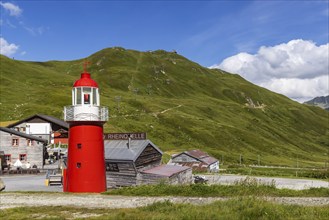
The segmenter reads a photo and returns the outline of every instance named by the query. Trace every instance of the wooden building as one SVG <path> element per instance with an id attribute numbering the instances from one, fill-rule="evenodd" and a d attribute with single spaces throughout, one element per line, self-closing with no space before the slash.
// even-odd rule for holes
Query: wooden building
<path id="1" fill-rule="evenodd" d="M 0 151 L 3 151 L 5 155 L 5 159 L 8 165 L 12 167 L 17 160 L 20 160 L 23 166 L 29 162 L 31 166 L 35 165 L 39 168 L 43 167 L 44 163 L 46 149 L 45 149 L 48 142 L 47 140 L 31 135 L 17 131 L 16 130 L 3 127 L 0 127 Z"/>
<path id="2" fill-rule="evenodd" d="M 158 166 L 142 171 L 139 175 L 138 182 L 138 184 L 155 184 L 160 182 L 163 181 L 169 184 L 175 185 L 182 184 L 192 184 L 193 182 L 192 172 L 192 168 L 185 166 L 169 165 L 166 164 Z"/>
<path id="3" fill-rule="evenodd" d="M 160 165 L 163 152 L 155 145 L 149 140 L 105 140 L 104 144 L 105 150 L 105 159 L 107 174 L 107 184 L 109 188 L 120 186 L 125 186 L 138 185 L 137 174 L 144 170 Z"/>
<path id="4" fill-rule="evenodd" d="M 23 133 L 35 136 L 47 140 L 49 144 L 57 144 L 59 143 L 64 144 L 68 144 L 68 131 L 69 125 L 64 121 L 55 117 L 41 114 L 37 114 L 24 119 L 23 119 L 8 126 L 7 127 Z"/>
<path id="5" fill-rule="evenodd" d="M 191 150 L 189 151 L 185 151 L 181 153 L 172 156 L 172 157 L 168 164 L 173 164 L 187 166 L 191 167 L 194 171 L 203 171 L 214 172 L 218 172 L 219 168 L 219 161 L 215 158 L 210 156 L 206 153 L 199 150 Z"/>
<path id="6" fill-rule="evenodd" d="M 162 154 L 163 154 L 161 150 L 149 140 L 105 140 L 105 158 L 107 174 L 107 184 L 108 188 L 124 186 L 131 186 L 145 184 L 155 184 L 164 181 L 170 184 L 188 184 L 192 183 L 192 169 L 188 167 L 168 165 L 161 165 Z"/>

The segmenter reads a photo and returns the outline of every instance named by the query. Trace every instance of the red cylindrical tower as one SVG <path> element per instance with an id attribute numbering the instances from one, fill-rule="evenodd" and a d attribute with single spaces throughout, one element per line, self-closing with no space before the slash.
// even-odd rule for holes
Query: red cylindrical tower
<path id="1" fill-rule="evenodd" d="M 80 79 L 75 82 L 72 91 L 72 106 L 64 106 L 64 119 L 70 124 L 69 133 L 69 140 L 67 164 L 67 168 L 64 174 L 63 192 L 93 192 L 97 193 L 106 191 L 107 187 L 106 180 L 104 150 L 103 129 L 103 125 L 108 119 L 108 108 L 100 106 L 99 92 L 97 83 L 91 79 L 90 74 L 84 70 Z"/>

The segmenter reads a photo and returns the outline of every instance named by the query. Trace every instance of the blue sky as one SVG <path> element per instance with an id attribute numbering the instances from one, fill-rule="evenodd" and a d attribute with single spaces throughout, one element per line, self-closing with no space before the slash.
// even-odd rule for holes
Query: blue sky
<path id="1" fill-rule="evenodd" d="M 324 0 L 317 1 L 196 1 L 27 1 L 1 1 L 1 54 L 21 60 L 45 61 L 50 60 L 70 60 L 84 58 L 104 48 L 116 46 L 143 51 L 161 49 L 170 51 L 174 49 L 180 54 L 206 67 L 223 67 L 223 60 L 244 53 L 259 57 L 258 53 L 261 47 L 274 47 L 281 44 L 286 44 L 290 41 L 300 39 L 304 42 L 312 42 L 316 48 L 328 44 L 328 28 L 329 2 Z M 244 77 L 248 79 L 248 74 L 244 73 Z M 233 69 L 238 73 L 242 70 Z"/>

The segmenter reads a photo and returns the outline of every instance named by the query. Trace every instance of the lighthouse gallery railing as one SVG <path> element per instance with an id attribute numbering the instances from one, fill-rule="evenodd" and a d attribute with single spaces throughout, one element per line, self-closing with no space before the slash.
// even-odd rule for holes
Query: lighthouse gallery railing
<path id="1" fill-rule="evenodd" d="M 79 106 L 65 106 L 64 109 L 64 120 L 67 121 L 108 121 L 109 116 L 108 111 L 108 107 L 93 107 L 94 109 L 97 108 L 97 112 L 85 112 L 77 111 L 79 108 Z"/>

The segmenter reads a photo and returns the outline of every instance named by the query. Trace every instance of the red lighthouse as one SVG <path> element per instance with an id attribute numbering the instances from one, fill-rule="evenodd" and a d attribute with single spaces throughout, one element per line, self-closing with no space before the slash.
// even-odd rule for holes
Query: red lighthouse
<path id="1" fill-rule="evenodd" d="M 72 106 L 64 106 L 64 118 L 69 124 L 69 142 L 67 164 L 66 172 L 64 172 L 64 177 L 63 192 L 104 192 L 107 188 L 106 181 L 103 134 L 103 125 L 108 119 L 108 111 L 107 107 L 101 107 L 100 102 L 98 85 L 95 81 L 91 79 L 90 75 L 86 70 L 86 62 L 84 66 L 84 72 L 81 74 L 81 78 L 74 83 L 72 91 Z"/>

